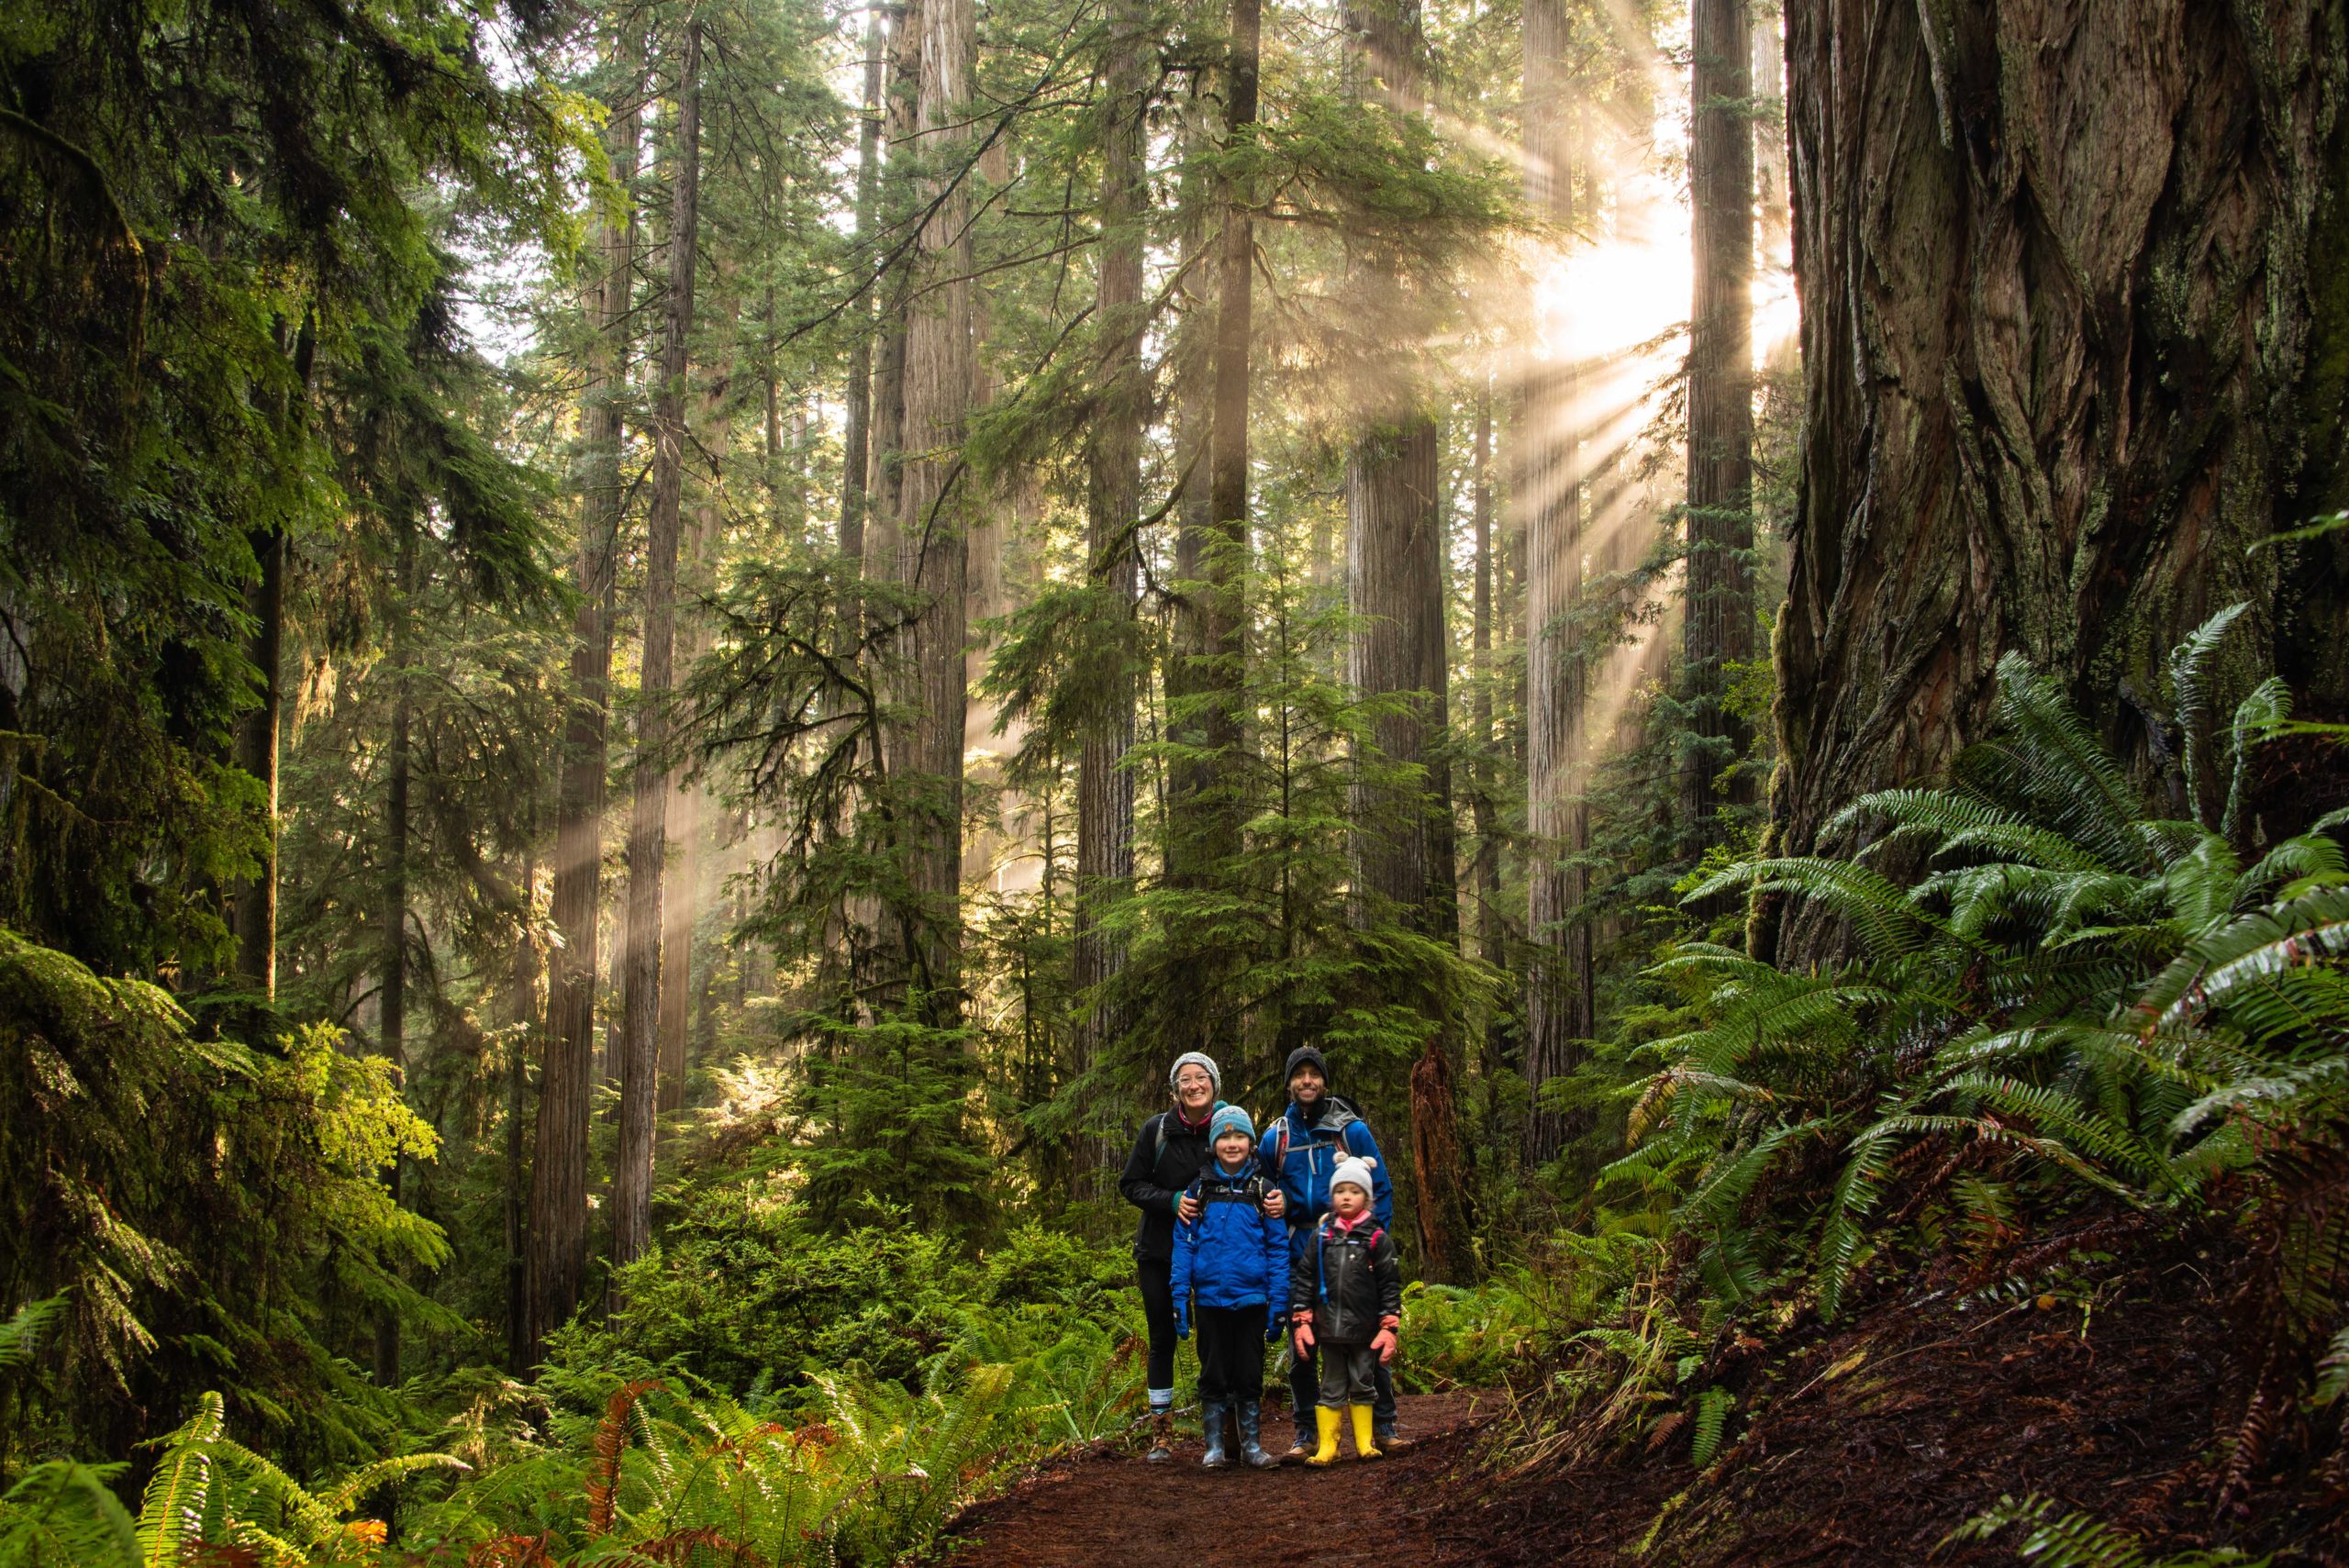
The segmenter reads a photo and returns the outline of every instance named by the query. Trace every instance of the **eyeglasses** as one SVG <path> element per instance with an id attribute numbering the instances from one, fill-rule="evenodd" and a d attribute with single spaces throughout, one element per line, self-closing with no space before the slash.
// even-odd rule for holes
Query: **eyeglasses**
<path id="1" fill-rule="evenodd" d="M 1212 1085 L 1213 1080 L 1202 1072 L 1192 1070 L 1177 1075 L 1175 1083 L 1178 1087 L 1197 1087 Z"/>

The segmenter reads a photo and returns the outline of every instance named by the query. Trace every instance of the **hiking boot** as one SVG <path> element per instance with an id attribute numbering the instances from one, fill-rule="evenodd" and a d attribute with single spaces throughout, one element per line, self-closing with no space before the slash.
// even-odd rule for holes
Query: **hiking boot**
<path id="1" fill-rule="evenodd" d="M 1159 1410 L 1152 1412 L 1150 1419 L 1151 1445 L 1144 1456 L 1145 1462 L 1168 1462 L 1173 1459 L 1174 1429 L 1172 1411 Z"/>
<path id="2" fill-rule="evenodd" d="M 1374 1422 L 1374 1445 L 1383 1452 L 1391 1454 L 1408 1451 L 1414 1444 L 1414 1440 L 1400 1436 L 1394 1422 L 1379 1423 Z"/>
<path id="3" fill-rule="evenodd" d="M 1203 1402 L 1202 1416 L 1206 1440 L 1206 1451 L 1201 1462 L 1205 1468 L 1224 1468 L 1230 1462 L 1226 1450 L 1225 1416 L 1227 1407 L 1223 1403 Z"/>
<path id="4" fill-rule="evenodd" d="M 1253 1401 L 1244 1401 L 1238 1407 L 1238 1421 L 1241 1442 L 1241 1457 L 1250 1468 L 1262 1469 L 1275 1466 L 1278 1462 L 1262 1447 L 1260 1437 L 1260 1404 Z"/>

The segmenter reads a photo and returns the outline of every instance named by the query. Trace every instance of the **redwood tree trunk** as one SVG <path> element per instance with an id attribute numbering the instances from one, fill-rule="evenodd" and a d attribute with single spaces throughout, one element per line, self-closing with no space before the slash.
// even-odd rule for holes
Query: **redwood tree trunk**
<path id="1" fill-rule="evenodd" d="M 2252 634 L 2234 643 L 2239 683 L 2272 662 L 2278 551 L 2245 548 L 2297 514 L 2286 494 L 2310 317 L 2310 236 L 2348 59 L 2339 0 L 2272 0 L 2227 7 L 2176 0 L 1970 0 L 1928 8 L 1899 0 L 1837 0 L 1788 8 L 1787 53 L 1808 406 L 1788 604 L 1778 638 L 1780 771 L 1771 813 L 1780 851 L 1831 851 L 1825 824 L 1854 794 L 1936 775 L 1986 725 L 1998 657 L 2014 650 L 2062 678 L 2127 752 L 2149 753 L 2144 721 L 2121 694 L 2151 701 L 2165 649 L 2217 608 L 2250 601 Z M 1842 935 L 1823 911 L 1801 906 L 1754 926 L 1761 951 L 1797 962 L 1837 951 Z"/>
<path id="2" fill-rule="evenodd" d="M 960 450 L 974 384 L 968 181 L 958 177 L 957 157 L 969 141 L 975 43 L 974 0 L 925 0 L 920 16 L 917 123 L 930 172 L 922 182 L 929 216 L 918 239 L 918 283 L 906 321 L 904 420 L 894 577 L 915 591 L 918 606 L 896 639 L 898 695 L 913 717 L 891 729 L 888 758 L 906 892 L 895 917 L 894 962 L 920 1018 L 940 1028 L 952 1027 L 961 1017 L 961 825 L 967 694 L 964 642 L 967 629 L 968 520 L 974 488 L 961 473 Z"/>
<path id="3" fill-rule="evenodd" d="M 568 1320 L 578 1305 L 586 1254 L 586 1182 L 595 1055 L 595 1003 L 599 967 L 598 932 L 617 541 L 627 490 L 620 470 L 635 228 L 633 188 L 640 117 L 638 46 L 632 39 L 620 50 L 629 73 L 608 125 L 607 150 L 614 178 L 629 201 L 629 216 L 600 232 L 603 268 L 585 302 L 594 327 L 582 399 L 584 506 L 573 583 L 578 594 L 557 805 L 557 840 L 551 913 L 562 940 L 551 953 L 547 1028 L 537 1110 L 527 1240 L 528 1364 L 540 1362 L 547 1334 Z"/>
<path id="4" fill-rule="evenodd" d="M 852 306 L 852 333 L 846 378 L 839 548 L 845 562 L 860 562 L 863 550 L 873 405 L 873 301 L 865 297 Z M 879 168 L 885 37 L 882 6 L 870 6 L 865 34 L 854 222 L 855 254 L 862 260 L 874 241 Z M 770 383 L 769 404 L 773 409 L 774 393 Z M 774 416 L 770 411 L 771 444 Z"/>
<path id="5" fill-rule="evenodd" d="M 1138 576 L 1142 442 L 1151 403 L 1142 366 L 1144 253 L 1148 204 L 1145 120 L 1151 85 L 1151 9 L 1140 0 L 1119 0 L 1108 36 L 1102 139 L 1104 164 L 1097 312 L 1104 345 L 1100 398 L 1088 429 L 1087 569 L 1121 635 L 1132 619 Z M 1133 836 L 1134 783 L 1123 762 L 1135 739 L 1135 686 L 1131 673 L 1120 665 L 1103 701 L 1102 717 L 1083 736 L 1078 763 L 1075 915 L 1073 948 L 1074 982 L 1079 993 L 1095 995 L 1078 1029 L 1075 1073 L 1089 1072 L 1115 1026 L 1098 992 L 1123 966 L 1123 949 L 1100 928 L 1102 911 L 1130 888 L 1135 871 Z"/>
<path id="6" fill-rule="evenodd" d="M 700 787 L 685 781 L 682 766 L 671 777 L 667 826 L 668 855 L 662 906 L 662 974 L 657 1021 L 658 1109 L 662 1115 L 684 1107 L 689 1069 L 688 1029 L 694 995 L 692 980 L 696 927 L 701 910 L 705 799 Z M 674 625 L 675 664 L 687 673 L 710 645 L 707 622 L 701 607 L 711 589 L 710 571 L 723 518 L 723 480 L 731 431 L 729 404 L 735 356 L 730 341 L 738 313 L 728 266 L 721 263 L 713 318 L 723 328 L 714 335 L 729 369 L 712 374 L 704 386 L 693 427 L 696 450 L 708 454 L 710 467 L 681 540 L 678 583 L 683 598 Z"/>
<path id="7" fill-rule="evenodd" d="M 1526 579 L 1529 954 L 1524 1070 L 1535 1103 L 1527 1124 L 1525 1157 L 1536 1166 L 1557 1156 L 1574 1131 L 1566 1116 L 1542 1104 L 1545 1085 L 1575 1071 L 1593 1030 L 1591 935 L 1586 923 L 1570 917 L 1586 895 L 1586 872 L 1575 861 L 1587 851 L 1588 819 L 1583 795 L 1582 725 L 1587 673 L 1573 641 L 1572 620 L 1582 600 L 1582 459 L 1575 371 L 1570 363 L 1537 362 L 1527 371 L 1521 408 L 1516 498 L 1522 513 Z M 1567 234 L 1573 229 L 1575 172 L 1567 106 L 1570 25 L 1564 0 L 1527 0 L 1524 28 L 1525 131 L 1528 205 Z"/>
<path id="8" fill-rule="evenodd" d="M 1202 754 L 1176 769 L 1170 782 L 1169 873 L 1172 881 L 1205 885 L 1241 846 L 1236 762 L 1241 742 L 1239 707 L 1245 660 L 1244 578 L 1248 555 L 1249 408 L 1252 394 L 1253 228 L 1248 192 L 1228 180 L 1219 194 L 1221 224 L 1214 240 L 1215 319 L 1210 389 L 1206 403 L 1206 510 L 1195 525 L 1187 517 L 1177 573 L 1196 584 L 1196 601 L 1185 617 L 1184 645 L 1169 679 L 1170 708 L 1180 702 L 1187 711 L 1169 715 L 1175 733 Z M 1252 136 L 1258 110 L 1261 0 L 1233 0 L 1222 114 L 1227 146 Z"/>
<path id="9" fill-rule="evenodd" d="M 672 687 L 676 577 L 685 438 L 684 398 L 692 317 L 698 217 L 700 22 L 691 18 L 685 24 L 675 111 L 669 272 L 655 420 L 652 494 L 648 521 L 636 754 L 633 766 L 622 984 L 619 1127 L 613 1183 L 611 1259 L 616 1269 L 640 1257 L 650 1243 L 650 1194 L 652 1175 L 669 793 L 667 700 Z"/>
<path id="10" fill-rule="evenodd" d="M 1752 739 L 1750 727 L 1724 708 L 1728 662 L 1753 657 L 1752 289 L 1754 228 L 1752 24 L 1748 0 L 1695 0 L 1692 9 L 1692 128 L 1691 148 L 1693 291 L 1687 375 L 1687 545 L 1682 679 L 1692 736 L 1681 766 L 1681 824 L 1692 857 L 1720 840 L 1720 773 L 1743 757 Z M 1744 773 L 1733 773 L 1727 804 L 1748 805 L 1753 796 Z"/>
<path id="11" fill-rule="evenodd" d="M 1448 664 L 1440 433 L 1413 361 L 1412 292 L 1389 248 L 1375 242 L 1355 248 L 1350 293 L 1361 318 L 1388 324 L 1395 344 L 1364 369 L 1347 472 L 1348 684 L 1362 696 L 1396 705 L 1375 719 L 1350 786 L 1351 853 L 1358 923 L 1395 917 L 1416 934 L 1451 945 L 1458 933 L 1454 828 L 1448 754 Z M 1464 1272 L 1471 1226 L 1453 1091 L 1458 1040 L 1442 1025 L 1431 1027 L 1409 1075 L 1417 1231 L 1430 1277 L 1450 1282 Z M 1419 108 L 1424 42 L 1417 0 L 1360 0 L 1348 7 L 1349 77 L 1361 113 L 1408 116 Z M 1445 1016 L 1420 974 L 1389 976 L 1388 983 L 1432 1020 Z"/>
<path id="12" fill-rule="evenodd" d="M 1472 603 L 1473 749 L 1471 809 L 1476 844 L 1471 880 L 1476 905 L 1475 932 L 1476 956 L 1486 964 L 1501 963 L 1500 849 L 1489 750 L 1494 740 L 1491 655 L 1494 624 L 1494 550 L 1490 471 L 1492 424 L 1488 395 L 1480 388 L 1477 398 L 1472 456 L 1473 598 Z"/>

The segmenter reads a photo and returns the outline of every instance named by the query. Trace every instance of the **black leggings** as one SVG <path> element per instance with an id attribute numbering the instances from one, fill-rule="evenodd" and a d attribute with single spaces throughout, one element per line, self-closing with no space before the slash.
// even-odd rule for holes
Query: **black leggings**
<path id="1" fill-rule="evenodd" d="M 1252 1404 L 1262 1400 L 1266 1307 L 1261 1306 L 1224 1308 L 1201 1305 L 1194 1312 L 1200 1365 L 1199 1392 L 1202 1402 L 1221 1403 L 1232 1400 Z"/>
<path id="2" fill-rule="evenodd" d="M 1149 1350 L 1146 1387 L 1152 1390 L 1170 1390 L 1174 1387 L 1176 1337 L 1173 1294 L 1171 1259 L 1137 1258 L 1136 1281 L 1142 1298 Z"/>

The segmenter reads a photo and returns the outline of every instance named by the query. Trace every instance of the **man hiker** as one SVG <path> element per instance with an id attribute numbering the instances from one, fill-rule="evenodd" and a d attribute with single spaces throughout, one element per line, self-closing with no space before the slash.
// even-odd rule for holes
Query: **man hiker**
<path id="1" fill-rule="evenodd" d="M 1288 1108 L 1267 1129 L 1259 1144 L 1259 1165 L 1267 1176 L 1278 1180 L 1285 1195 L 1292 1273 L 1305 1265 L 1303 1256 L 1321 1218 L 1330 1212 L 1330 1190 L 1341 1161 L 1366 1161 L 1372 1177 L 1370 1217 L 1382 1229 L 1392 1223 L 1392 1184 L 1373 1132 L 1346 1102 L 1330 1092 L 1330 1071 L 1322 1052 L 1308 1045 L 1293 1051 L 1286 1063 Z M 1315 1411 L 1321 1387 L 1315 1351 L 1294 1350 L 1289 1381 L 1297 1440 L 1284 1458 L 1294 1461 L 1308 1459 L 1319 1448 Z M 1375 1446 L 1390 1453 L 1408 1445 L 1396 1434 L 1397 1408 L 1390 1370 L 1383 1362 L 1376 1368 L 1373 1419 Z"/>

